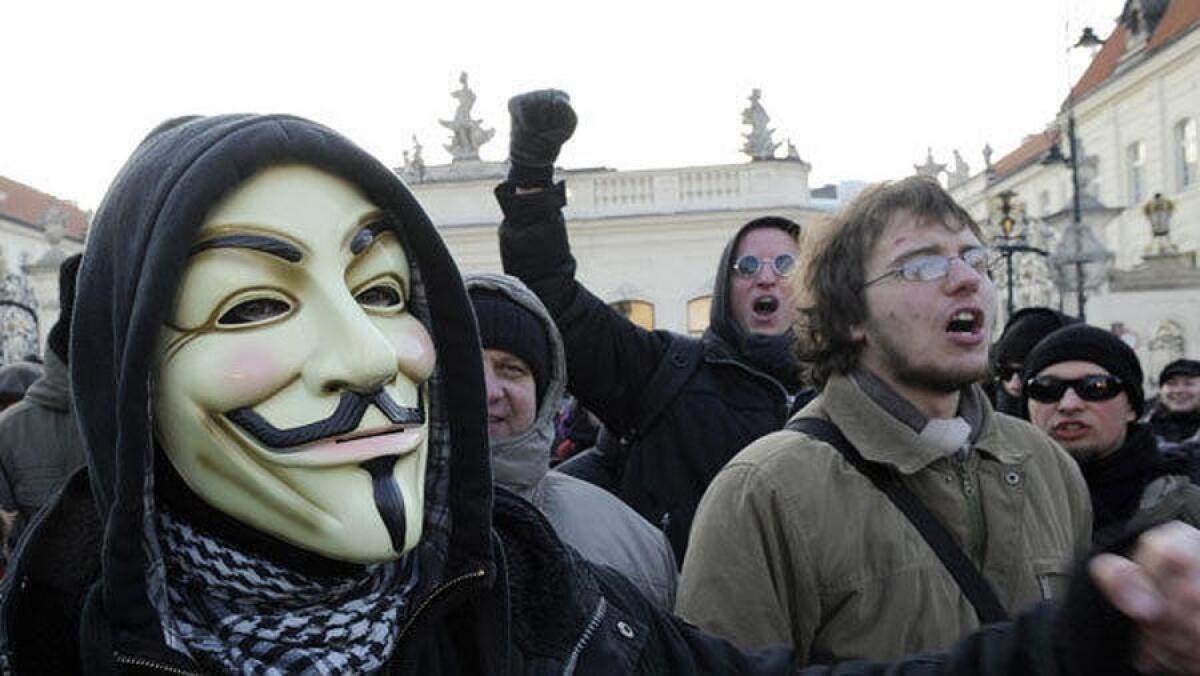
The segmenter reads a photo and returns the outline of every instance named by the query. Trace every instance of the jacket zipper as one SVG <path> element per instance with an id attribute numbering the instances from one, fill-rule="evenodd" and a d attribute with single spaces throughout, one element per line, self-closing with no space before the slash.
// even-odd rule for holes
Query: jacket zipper
<path id="1" fill-rule="evenodd" d="M 702 355 L 702 359 L 711 363 L 730 365 L 737 367 L 763 381 L 769 382 L 782 397 L 782 404 L 783 418 L 786 423 L 788 417 L 787 413 L 791 403 L 791 397 L 786 388 L 773 377 L 735 360 L 724 358 L 705 359 Z"/>
<path id="2" fill-rule="evenodd" d="M 175 666 L 154 661 L 149 659 L 124 655 L 120 653 L 114 653 L 114 661 L 118 664 L 141 669 L 156 671 L 161 673 L 174 674 L 178 676 L 202 676 L 202 672 L 185 670 Z"/>
<path id="3" fill-rule="evenodd" d="M 452 587 L 456 586 L 465 581 L 484 577 L 486 574 L 485 569 L 482 568 L 463 574 L 447 582 L 430 594 L 416 609 L 406 622 L 397 636 L 395 644 L 399 645 L 404 638 L 406 634 L 418 618 L 429 606 L 434 601 Z"/>
<path id="4" fill-rule="evenodd" d="M 583 650 L 599 627 L 607 611 L 608 604 L 606 598 L 602 596 L 595 610 L 589 623 L 581 635 L 579 640 L 574 647 L 569 655 L 563 671 L 564 676 L 569 676 L 574 673 L 578 660 Z"/>
<path id="5" fill-rule="evenodd" d="M 968 525 L 968 531 L 966 535 L 966 545 L 973 559 L 982 564 L 984 556 L 983 547 L 985 526 L 978 486 L 967 466 L 967 454 L 963 454 L 954 462 L 960 482 L 960 486 L 967 505 Z"/>

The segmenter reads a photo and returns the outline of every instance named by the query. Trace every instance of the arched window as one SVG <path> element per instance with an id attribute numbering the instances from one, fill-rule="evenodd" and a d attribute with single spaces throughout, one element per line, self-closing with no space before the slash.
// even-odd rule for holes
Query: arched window
<path id="1" fill-rule="evenodd" d="M 687 304 L 687 328 L 689 335 L 698 336 L 702 334 L 709 325 L 712 296 L 708 295 L 691 299 Z"/>
<path id="2" fill-rule="evenodd" d="M 648 330 L 652 330 L 655 328 L 654 305 L 645 301 L 633 300 L 619 300 L 611 303 L 610 306 L 637 325 Z"/>
<path id="3" fill-rule="evenodd" d="M 1175 125 L 1175 148 L 1177 187 L 1181 190 L 1195 184 L 1200 176 L 1200 143 L 1198 139 L 1197 122 L 1195 118 L 1185 118 Z"/>

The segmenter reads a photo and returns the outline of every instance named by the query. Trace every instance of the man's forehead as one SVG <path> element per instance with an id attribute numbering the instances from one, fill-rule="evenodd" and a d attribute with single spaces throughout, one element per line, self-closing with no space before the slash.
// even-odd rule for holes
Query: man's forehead
<path id="1" fill-rule="evenodd" d="M 771 226 L 764 226 L 749 230 L 743 233 L 736 248 L 735 255 L 742 256 L 749 248 L 769 245 L 780 250 L 775 253 L 780 253 L 797 249 L 798 245 L 794 237 L 782 229 Z"/>
<path id="2" fill-rule="evenodd" d="M 904 209 L 892 215 L 883 229 L 875 245 L 875 254 L 893 254 L 950 239 L 971 246 L 981 246 L 982 243 L 971 227 L 950 214 L 942 216 L 936 215 L 917 215 Z"/>

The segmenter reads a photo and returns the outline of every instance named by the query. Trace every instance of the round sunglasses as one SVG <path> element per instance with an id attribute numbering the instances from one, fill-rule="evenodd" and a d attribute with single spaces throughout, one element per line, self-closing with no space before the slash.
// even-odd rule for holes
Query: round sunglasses
<path id="1" fill-rule="evenodd" d="M 794 271 L 796 264 L 796 256 L 784 252 L 769 259 L 761 259 L 753 255 L 748 254 L 741 257 L 733 264 L 732 269 L 740 275 L 747 277 L 754 277 L 764 265 L 769 264 L 777 277 L 786 277 Z"/>
<path id="2" fill-rule="evenodd" d="M 1093 375 L 1075 379 L 1063 379 L 1052 376 L 1039 376 L 1026 381 L 1025 390 L 1030 399 L 1043 403 L 1054 403 L 1060 401 L 1068 388 L 1072 389 L 1080 399 L 1091 402 L 1107 401 L 1119 395 L 1123 391 L 1123 382 L 1117 377 L 1110 375 Z"/>

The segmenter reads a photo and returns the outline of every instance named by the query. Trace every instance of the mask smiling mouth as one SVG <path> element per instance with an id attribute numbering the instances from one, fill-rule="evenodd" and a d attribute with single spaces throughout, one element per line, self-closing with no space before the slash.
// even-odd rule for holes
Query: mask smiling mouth
<path id="1" fill-rule="evenodd" d="M 404 407 L 397 404 L 382 388 L 374 392 L 365 394 L 347 390 L 342 393 L 338 406 L 328 418 L 297 427 L 284 429 L 277 428 L 250 407 L 230 410 L 225 417 L 262 445 L 278 453 L 289 453 L 304 449 L 299 448 L 320 440 L 333 438 L 336 443 L 400 432 L 424 424 L 426 419 L 422 393 L 418 390 L 417 407 Z M 356 432 L 368 408 L 372 403 L 393 424 Z"/>
<path id="2" fill-rule="evenodd" d="M 974 309 L 962 309 L 953 314 L 945 329 L 949 333 L 960 333 L 973 334 L 981 329 L 983 322 L 983 314 L 980 310 Z"/>

